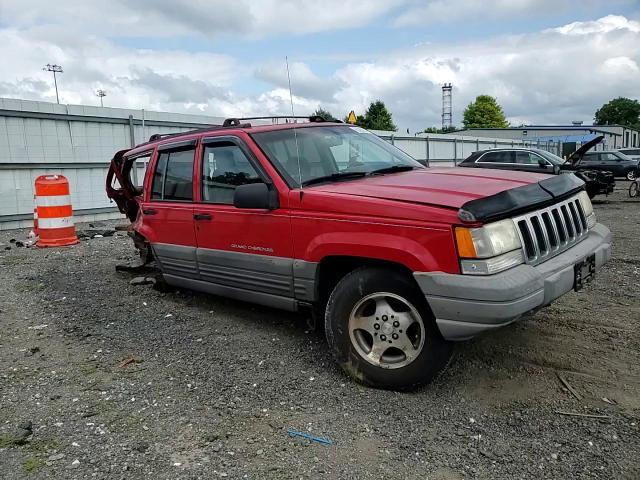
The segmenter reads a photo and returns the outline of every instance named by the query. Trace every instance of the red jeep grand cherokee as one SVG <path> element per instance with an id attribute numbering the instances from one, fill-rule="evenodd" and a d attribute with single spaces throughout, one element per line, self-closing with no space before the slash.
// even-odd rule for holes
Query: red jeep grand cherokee
<path id="1" fill-rule="evenodd" d="M 358 381 L 377 387 L 404 388 L 426 383 L 445 367 L 451 355 L 451 341 L 462 340 L 510 323 L 582 285 L 610 258 L 610 230 L 597 222 L 583 182 L 573 175 L 551 176 L 512 171 L 426 167 L 364 129 L 311 117 L 308 122 L 253 126 L 242 119 L 228 119 L 223 125 L 174 135 L 153 135 L 149 142 L 115 154 L 107 179 L 107 193 L 132 222 L 131 234 L 145 261 L 155 260 L 169 284 L 289 310 L 307 306 L 322 316 L 329 346 L 342 368 Z M 143 156 L 148 163 L 143 188 L 135 186 L 132 164 Z"/>

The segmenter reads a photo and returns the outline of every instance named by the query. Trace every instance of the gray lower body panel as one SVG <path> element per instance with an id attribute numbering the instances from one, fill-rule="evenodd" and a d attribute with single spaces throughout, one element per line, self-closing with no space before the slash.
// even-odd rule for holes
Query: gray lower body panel
<path id="1" fill-rule="evenodd" d="M 292 259 L 253 254 L 198 248 L 196 253 L 198 267 L 200 275 L 200 280 L 213 283 L 246 290 L 293 298 L 293 282 Z"/>
<path id="2" fill-rule="evenodd" d="M 272 256 L 199 248 L 181 245 L 154 243 L 152 249 L 167 282 L 172 285 L 191 289 L 288 310 L 296 310 L 298 302 L 313 302 L 316 298 L 316 279 L 317 263 Z"/>
<path id="3" fill-rule="evenodd" d="M 298 303 L 294 298 L 280 296 L 233 287 L 200 280 L 192 279 L 166 274 L 164 276 L 167 283 L 176 287 L 185 288 L 248 302 L 291 311 L 296 311 Z"/>
<path id="4" fill-rule="evenodd" d="M 585 239 L 559 255 L 537 266 L 521 265 L 495 275 L 485 276 L 458 275 L 443 273 L 415 273 L 414 275 L 434 314 L 441 333 L 447 340 L 465 340 L 485 331 L 501 327 L 519 319 L 523 315 L 545 306 L 573 289 L 575 264 L 590 255 L 595 254 L 597 270 L 610 259 L 611 232 L 603 225 L 596 224 Z"/>
<path id="5" fill-rule="evenodd" d="M 152 245 L 153 252 L 155 257 L 158 262 L 163 273 L 188 278 L 198 279 L 199 275 L 195 247 L 179 245 L 165 244 L 156 244 Z"/>

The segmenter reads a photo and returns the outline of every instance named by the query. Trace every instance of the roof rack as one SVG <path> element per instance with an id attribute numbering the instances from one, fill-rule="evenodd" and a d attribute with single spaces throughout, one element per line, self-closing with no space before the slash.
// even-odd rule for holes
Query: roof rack
<path id="1" fill-rule="evenodd" d="M 327 122 L 328 120 L 319 115 L 303 116 L 288 115 L 284 116 L 268 116 L 246 117 L 234 117 L 225 119 L 223 123 L 223 127 L 251 127 L 250 123 L 242 124 L 241 121 L 254 120 L 271 120 L 271 121 L 295 119 L 303 119 L 313 123 L 318 123 Z M 337 122 L 342 123 L 341 121 L 337 120 Z"/>
<path id="2" fill-rule="evenodd" d="M 318 123 L 327 122 L 327 120 L 320 116 L 316 115 L 310 116 L 274 116 L 229 118 L 225 119 L 222 125 L 213 125 L 206 127 L 181 132 L 162 134 L 152 134 L 149 138 L 148 143 L 154 142 L 162 139 L 191 134 L 201 133 L 209 131 L 214 131 L 229 128 L 249 128 L 253 125 L 247 122 L 243 123 L 243 121 L 252 120 L 270 120 L 275 121 L 285 119 L 285 120 L 294 119 L 303 119 L 313 123 Z M 335 120 L 339 123 L 343 123 L 339 120 Z"/>

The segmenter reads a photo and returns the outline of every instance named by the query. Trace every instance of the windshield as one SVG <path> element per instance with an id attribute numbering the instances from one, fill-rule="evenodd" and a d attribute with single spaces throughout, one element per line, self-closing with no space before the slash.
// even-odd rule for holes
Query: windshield
<path id="1" fill-rule="evenodd" d="M 252 137 L 291 186 L 296 187 L 307 184 L 318 183 L 313 180 L 335 181 L 339 179 L 358 178 L 372 172 L 383 169 L 392 169 L 383 173 L 392 173 L 410 168 L 426 168 L 411 157 L 392 145 L 366 130 L 359 127 L 343 126 L 327 126 L 325 127 L 310 127 L 255 133 Z"/>
<path id="2" fill-rule="evenodd" d="M 617 154 L 617 156 L 621 159 L 625 161 L 633 161 L 633 159 L 627 155 L 619 151 L 615 153 Z"/>
<path id="3" fill-rule="evenodd" d="M 537 153 L 539 153 L 552 163 L 552 164 L 557 165 L 561 165 L 565 163 L 565 160 L 558 156 L 552 153 L 545 151 L 541 150 Z"/>

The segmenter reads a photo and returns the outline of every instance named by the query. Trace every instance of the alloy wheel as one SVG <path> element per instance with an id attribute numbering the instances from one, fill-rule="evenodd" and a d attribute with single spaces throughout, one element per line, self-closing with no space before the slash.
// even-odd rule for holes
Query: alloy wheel
<path id="1" fill-rule="evenodd" d="M 355 305 L 350 315 L 348 327 L 352 344 L 358 354 L 366 361 L 380 368 L 393 369 L 406 366 L 415 360 L 420 354 L 424 346 L 426 333 L 422 318 L 414 306 L 407 299 L 392 293 L 380 292 L 366 296 Z"/>

